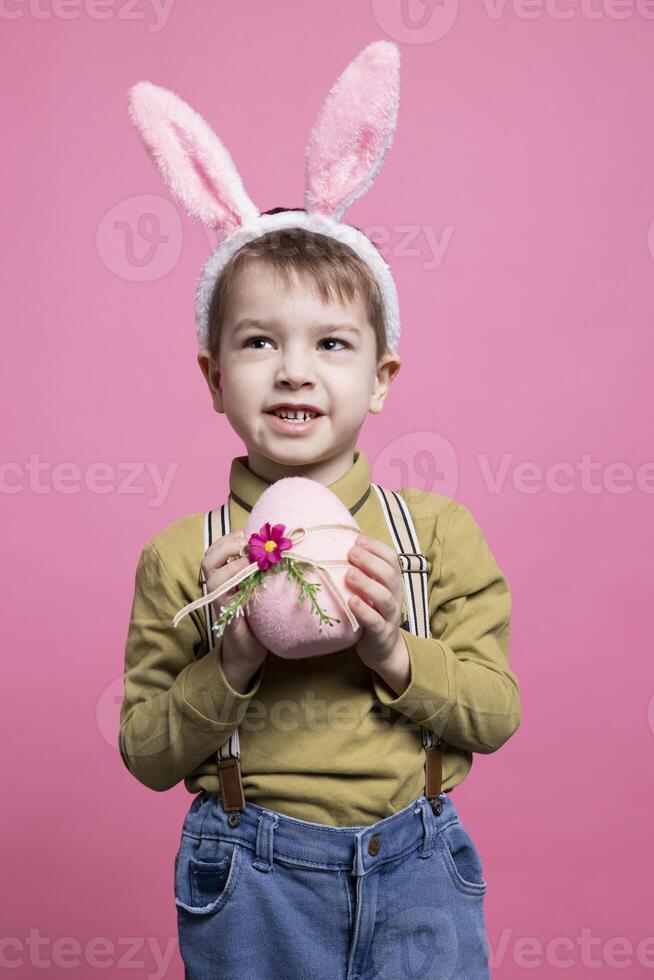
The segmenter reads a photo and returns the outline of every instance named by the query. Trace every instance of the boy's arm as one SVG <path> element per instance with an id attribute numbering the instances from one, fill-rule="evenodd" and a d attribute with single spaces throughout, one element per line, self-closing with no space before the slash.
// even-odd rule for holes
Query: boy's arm
<path id="1" fill-rule="evenodd" d="M 134 595 L 125 652 L 125 697 L 121 708 L 119 746 L 122 759 L 128 769 L 141 783 L 154 790 L 167 790 L 189 775 L 221 746 L 242 722 L 249 703 L 258 690 L 263 676 L 265 661 L 253 677 L 245 695 L 231 687 L 224 674 L 221 661 L 222 640 L 209 652 L 197 659 L 196 654 L 207 647 L 206 635 L 193 614 L 186 616 L 175 629 L 171 623 L 175 613 L 195 596 L 188 596 L 168 573 L 155 546 L 149 541 L 143 549 L 136 570 Z"/>
<path id="2" fill-rule="evenodd" d="M 438 519 L 448 521 L 435 544 L 435 555 L 441 555 L 440 569 L 432 567 L 429 607 L 432 638 L 426 639 L 400 629 L 409 653 L 411 676 L 407 688 L 398 696 L 373 672 L 375 693 L 380 702 L 411 718 L 421 726 L 433 731 L 453 746 L 470 752 L 490 753 L 501 747 L 518 728 L 522 720 L 517 677 L 509 668 L 509 651 L 511 596 L 507 580 L 499 568 L 479 526 L 468 509 L 457 501 Z"/>

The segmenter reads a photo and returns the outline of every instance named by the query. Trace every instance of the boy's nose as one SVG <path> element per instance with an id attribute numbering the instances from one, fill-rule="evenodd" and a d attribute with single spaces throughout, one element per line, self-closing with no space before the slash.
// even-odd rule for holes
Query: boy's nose
<path id="1" fill-rule="evenodd" d="M 276 378 L 277 384 L 288 384 L 294 387 L 298 387 L 307 383 L 314 384 L 314 373 L 313 368 L 308 358 L 296 355 L 291 357 L 285 357 L 280 365 Z"/>

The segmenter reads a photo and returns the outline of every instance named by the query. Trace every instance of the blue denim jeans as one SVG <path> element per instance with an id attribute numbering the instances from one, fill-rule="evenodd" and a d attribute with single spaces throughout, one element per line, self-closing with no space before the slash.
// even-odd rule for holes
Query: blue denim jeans
<path id="1" fill-rule="evenodd" d="M 435 812 L 424 795 L 393 815 L 368 826 L 338 827 L 303 821 L 248 802 L 238 816 L 225 813 L 219 800 L 203 792 L 194 798 L 184 821 L 174 878 L 180 952 L 185 965 L 185 980 L 416 980 L 420 978 L 478 980 L 489 978 L 488 943 L 483 907 L 486 886 L 479 855 L 448 794 L 440 794 L 441 812 Z"/>

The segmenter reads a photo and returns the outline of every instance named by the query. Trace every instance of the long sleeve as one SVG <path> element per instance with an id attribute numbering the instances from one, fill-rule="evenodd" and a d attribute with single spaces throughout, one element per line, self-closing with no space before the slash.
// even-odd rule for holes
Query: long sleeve
<path id="1" fill-rule="evenodd" d="M 223 672 L 220 657 L 221 641 L 210 651 L 195 659 L 202 649 L 207 650 L 206 632 L 200 628 L 198 612 L 188 615 L 174 628 L 171 621 L 179 608 L 198 596 L 189 593 L 167 570 L 155 546 L 149 541 L 143 549 L 136 570 L 134 595 L 125 650 L 125 694 L 121 709 L 119 743 L 121 756 L 128 770 L 144 785 L 159 792 L 170 789 L 215 752 L 241 723 L 249 703 L 258 690 L 265 670 L 265 661 L 254 676 L 248 691 L 243 695 L 230 686 Z"/>
<path id="2" fill-rule="evenodd" d="M 373 682 L 377 699 L 442 737 L 450 745 L 469 752 L 490 753 L 501 747 L 517 729 L 522 721 L 518 680 L 509 667 L 511 596 L 507 581 L 497 564 L 478 524 L 464 505 L 455 502 L 443 515 L 447 523 L 432 544 L 431 553 L 442 556 L 440 562 L 434 562 L 430 581 L 429 608 L 432 638 L 425 639 L 402 629 L 410 660 L 411 676 L 407 688 L 397 697 L 374 671 Z"/>

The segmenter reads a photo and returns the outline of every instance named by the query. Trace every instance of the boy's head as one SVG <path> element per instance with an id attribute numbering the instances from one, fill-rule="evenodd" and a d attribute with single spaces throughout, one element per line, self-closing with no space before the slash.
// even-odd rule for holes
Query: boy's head
<path id="1" fill-rule="evenodd" d="M 248 449 L 248 461 L 257 473 L 269 480 L 313 470 L 335 479 L 351 463 L 359 431 L 368 413 L 380 413 L 391 382 L 401 364 L 399 356 L 388 351 L 379 286 L 367 265 L 349 246 L 333 238 L 301 228 L 289 228 L 270 232 L 246 244 L 232 256 L 216 283 L 210 302 L 208 343 L 198 354 L 198 361 L 211 391 L 216 411 L 223 412 Z M 272 411 L 279 407 L 310 406 L 321 414 L 307 423 L 280 420 Z"/>
<path id="2" fill-rule="evenodd" d="M 342 219 L 347 209 L 373 184 L 394 137 L 399 105 L 400 53 L 396 43 L 380 40 L 368 44 L 341 73 L 324 100 L 309 134 L 304 164 L 304 208 L 262 213 L 247 192 L 229 151 L 206 121 L 174 92 L 143 80 L 130 88 L 130 116 L 163 179 L 182 206 L 216 234 L 216 247 L 206 260 L 196 288 L 195 321 L 201 350 L 197 357 L 211 388 L 216 409 L 225 413 L 248 447 L 249 460 L 267 480 L 297 472 L 328 484 L 344 473 L 352 462 L 358 432 L 368 412 L 379 412 L 400 360 L 396 353 L 401 333 L 399 303 L 391 269 L 368 236 Z M 298 408 L 315 404 L 321 417 L 305 425 L 275 419 L 269 410 L 277 404 Z M 242 336 L 244 318 L 257 319 L 256 332 L 262 337 Z M 298 234 L 303 244 L 288 255 L 284 254 Z M 379 305 L 384 309 L 385 337 L 380 332 Z M 367 278 L 371 272 L 378 292 Z"/>

